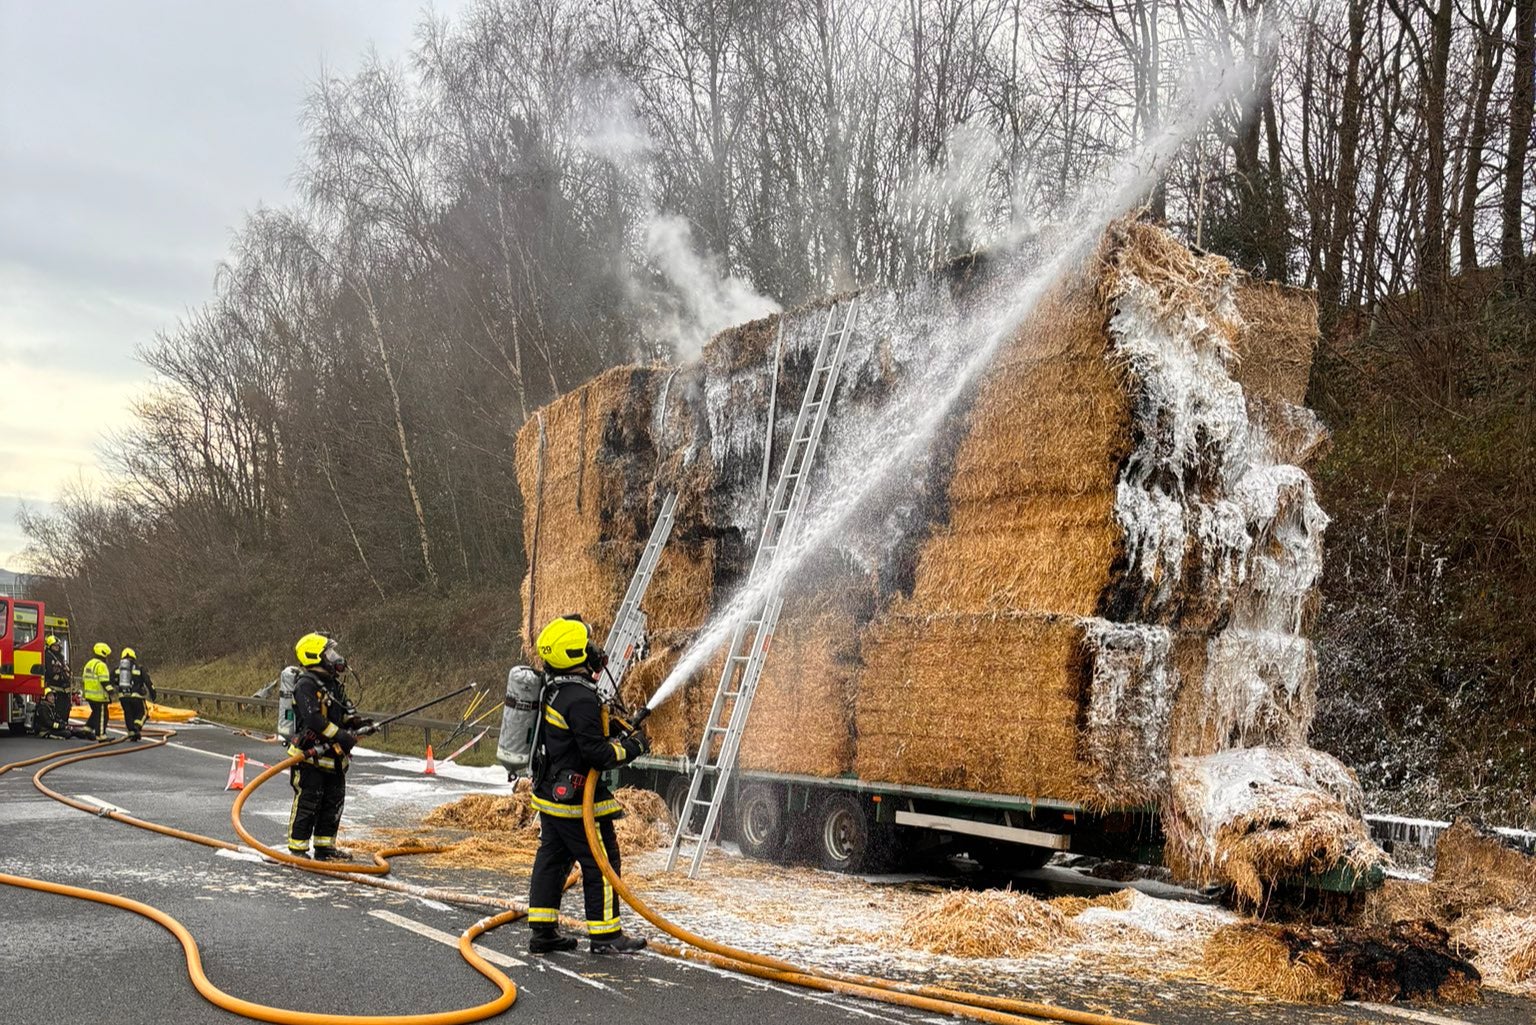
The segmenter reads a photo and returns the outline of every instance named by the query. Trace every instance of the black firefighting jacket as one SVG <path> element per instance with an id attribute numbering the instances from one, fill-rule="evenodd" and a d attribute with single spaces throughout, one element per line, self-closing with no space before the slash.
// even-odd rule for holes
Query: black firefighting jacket
<path id="1" fill-rule="evenodd" d="M 61 690 L 66 691 L 70 689 L 70 674 L 69 667 L 62 650 L 52 647 L 46 647 L 44 653 L 44 661 L 43 676 L 46 689 L 52 691 Z"/>
<path id="2" fill-rule="evenodd" d="M 310 762 L 325 771 L 345 772 L 350 762 L 349 754 L 357 740 L 356 734 L 345 727 L 353 713 L 340 679 L 318 667 L 303 671 L 295 682 L 293 696 L 295 724 L 293 741 L 288 749 L 290 755 L 303 755 L 306 749 L 321 748 L 323 754 Z"/>
<path id="3" fill-rule="evenodd" d="M 532 804 L 540 812 L 562 818 L 581 818 L 585 776 L 591 768 L 607 772 L 640 754 L 640 742 L 631 738 L 612 740 L 608 718 L 591 680 L 577 675 L 555 676 L 548 685 L 552 693 L 543 705 L 540 744 L 543 750 L 541 767 L 534 785 Z M 595 796 L 595 817 L 602 818 L 622 815 L 622 809 L 600 778 Z"/>
<path id="4" fill-rule="evenodd" d="M 121 682 L 121 669 L 114 676 L 114 682 L 118 683 L 118 694 L 120 698 L 124 696 L 146 698 L 151 701 L 156 700 L 156 693 L 149 674 L 135 658 L 130 663 L 129 687 L 124 691 Z"/>

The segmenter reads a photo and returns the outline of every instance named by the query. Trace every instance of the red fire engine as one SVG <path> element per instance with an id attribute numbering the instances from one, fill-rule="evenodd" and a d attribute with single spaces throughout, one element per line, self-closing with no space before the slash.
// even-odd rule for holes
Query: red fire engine
<path id="1" fill-rule="evenodd" d="M 33 708 L 42 695 L 41 667 L 46 638 L 50 633 L 58 638 L 68 659 L 68 621 L 62 617 L 48 616 L 43 602 L 0 596 L 0 702 L 0 719 L 15 733 L 25 733 L 31 729 Z"/>

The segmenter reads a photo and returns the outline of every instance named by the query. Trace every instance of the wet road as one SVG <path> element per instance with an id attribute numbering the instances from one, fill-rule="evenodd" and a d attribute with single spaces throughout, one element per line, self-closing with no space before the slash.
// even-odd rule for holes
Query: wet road
<path id="1" fill-rule="evenodd" d="M 405 1014 L 457 1008 L 490 1000 L 496 989 L 464 963 L 451 944 L 460 931 L 485 914 L 326 878 L 146 832 L 58 804 L 33 789 L 31 768 L 0 776 L 0 871 L 105 890 L 149 903 L 179 919 L 198 939 L 208 977 L 228 993 L 260 1003 L 333 1014 Z M 187 978 L 180 946 L 158 925 L 128 912 L 59 896 L 0 886 L 0 977 L 6 980 L 2 1019 L 15 1025 L 225 1023 L 245 1020 L 204 1002 Z M 763 983 L 660 957 L 594 958 L 583 950 L 545 959 L 526 955 L 524 927 L 518 923 L 490 934 L 481 942 L 520 988 L 518 1003 L 495 1021 L 545 1023 L 669 1021 L 746 1022 L 946 1021 L 933 1015 Z M 276 748 L 211 727 L 185 727 L 168 747 L 65 767 L 48 776 L 59 792 L 116 805 L 136 816 L 233 841 L 225 782 L 232 754 L 242 750 L 254 761 L 274 761 Z M 1200 986 L 1107 979 L 1093 992 L 1067 992 L 1045 979 L 1010 994 L 1174 1025 L 1260 1022 L 1335 1023 L 1415 1020 L 1354 1008 L 1318 1010 L 1275 1004 L 1248 1004 Z M 359 759 L 352 772 L 346 823 L 410 826 L 424 807 L 485 787 L 388 768 L 382 759 Z M 462 885 L 488 895 L 523 898 L 525 877 L 455 876 L 412 866 L 408 858 L 397 861 L 394 878 L 429 885 Z M 250 798 L 245 822 L 261 839 L 278 844 L 285 830 L 290 794 L 283 781 L 273 781 Z M 1490 1025 L 1528 1025 L 1533 1019 L 1531 1004 L 1493 995 L 1485 1007 L 1434 1012 L 1417 1020 Z M 0 764 L 61 748 L 62 742 L 0 736 Z"/>

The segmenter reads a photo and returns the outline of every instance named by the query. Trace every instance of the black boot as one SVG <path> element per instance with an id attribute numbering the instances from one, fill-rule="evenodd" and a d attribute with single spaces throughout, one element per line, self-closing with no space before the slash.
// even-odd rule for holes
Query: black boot
<path id="1" fill-rule="evenodd" d="M 590 940 L 589 950 L 593 954 L 603 955 L 614 954 L 635 954 L 646 948 L 648 941 L 639 937 L 628 936 L 621 932 L 601 937 L 595 937 Z"/>
<path id="2" fill-rule="evenodd" d="M 340 847 L 316 845 L 314 849 L 313 860 L 324 861 L 351 862 L 355 860 L 350 851 Z"/>
<path id="3" fill-rule="evenodd" d="M 528 949 L 531 954 L 542 954 L 573 951 L 579 945 L 576 937 L 559 934 L 557 927 L 536 927 L 532 931 Z"/>

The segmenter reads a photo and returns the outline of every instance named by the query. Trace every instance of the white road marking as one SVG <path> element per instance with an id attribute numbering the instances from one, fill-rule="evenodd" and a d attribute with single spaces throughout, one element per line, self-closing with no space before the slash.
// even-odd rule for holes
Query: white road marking
<path id="1" fill-rule="evenodd" d="M 770 990 L 810 1002 L 830 1007 L 843 1012 L 899 1025 L 909 1025 L 911 1018 L 894 1016 L 878 1013 L 855 1005 L 851 1002 L 870 1002 L 851 994 L 842 995 L 842 998 L 822 996 L 803 988 L 777 984 L 757 977 L 735 972 L 703 962 L 686 959 L 675 959 L 656 951 L 646 951 L 647 956 L 662 958 L 671 963 L 717 975 L 763 989 Z"/>
<path id="2" fill-rule="evenodd" d="M 548 970 L 563 975 L 583 984 L 612 994 L 626 1000 L 633 999 L 601 982 L 587 977 L 573 970 L 564 967 L 556 963 L 549 957 L 541 957 L 535 961 L 535 967 L 542 972 Z"/>
<path id="3" fill-rule="evenodd" d="M 131 814 L 126 809 L 91 795 L 85 794 L 78 794 L 75 799 L 96 805 L 104 811 L 126 814 Z"/>
<path id="4" fill-rule="evenodd" d="M 1473 1025 L 1467 1021 L 1415 1010 L 1377 1003 L 1354 1001 L 1345 1001 L 1346 1005 L 1428 1025 Z"/>
<path id="5" fill-rule="evenodd" d="M 459 937 L 384 909 L 376 909 L 368 912 L 370 916 L 380 919 L 437 942 L 457 949 Z M 526 963 L 503 953 L 495 951 L 475 943 L 472 948 L 488 961 L 502 967 L 525 967 Z"/>

